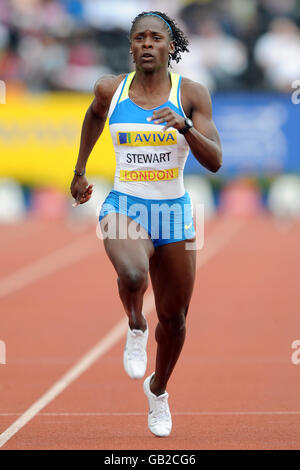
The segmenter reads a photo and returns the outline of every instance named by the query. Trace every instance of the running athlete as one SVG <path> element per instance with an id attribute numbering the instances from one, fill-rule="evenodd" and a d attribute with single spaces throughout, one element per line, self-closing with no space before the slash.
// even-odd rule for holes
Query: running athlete
<path id="1" fill-rule="evenodd" d="M 94 189 L 88 183 L 85 173 L 87 160 L 104 127 L 107 117 L 116 156 L 116 168 L 114 186 L 102 206 L 99 218 L 103 232 L 109 233 L 104 239 L 105 249 L 116 271 L 119 294 L 128 318 L 128 329 L 123 358 L 124 369 L 130 377 L 136 379 L 144 376 L 147 363 L 146 347 L 148 336 L 148 325 L 142 310 L 144 294 L 147 288 L 149 272 L 154 293 L 158 322 L 155 332 L 157 347 L 155 371 L 144 380 L 144 390 L 149 403 L 148 426 L 151 432 L 158 436 L 169 436 L 172 426 L 172 420 L 168 402 L 167 384 L 183 347 L 186 330 L 186 318 L 194 284 L 196 253 L 195 249 L 186 249 L 186 242 L 196 239 L 190 198 L 184 188 L 183 173 L 185 162 L 190 148 L 199 163 L 212 172 L 216 172 L 221 166 L 222 156 L 219 136 L 212 119 L 212 111 L 209 93 L 202 85 L 167 70 L 171 60 L 179 61 L 183 52 L 187 51 L 188 42 L 183 33 L 166 14 L 155 11 L 141 13 L 133 21 L 130 33 L 130 49 L 135 67 L 134 72 L 117 76 L 104 76 L 95 85 L 95 98 L 88 109 L 83 123 L 79 153 L 71 186 L 71 192 L 76 201 L 74 205 L 86 203 L 90 198 Z"/>

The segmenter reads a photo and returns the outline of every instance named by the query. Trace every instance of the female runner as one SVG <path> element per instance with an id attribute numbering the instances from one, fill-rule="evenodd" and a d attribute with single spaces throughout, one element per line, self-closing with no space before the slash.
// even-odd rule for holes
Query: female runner
<path id="1" fill-rule="evenodd" d="M 148 336 L 147 322 L 142 312 L 143 296 L 147 288 L 149 272 L 153 289 L 158 320 L 155 335 L 157 350 L 155 370 L 144 382 L 144 390 L 149 402 L 148 426 L 151 432 L 158 436 L 167 436 L 171 433 L 172 423 L 168 402 L 167 384 L 182 349 L 185 338 L 187 314 L 194 284 L 196 251 L 186 248 L 187 240 L 195 240 L 195 235 L 190 198 L 184 188 L 183 173 L 185 162 L 190 148 L 199 163 L 212 172 L 216 172 L 221 166 L 222 156 L 219 135 L 213 122 L 210 95 L 204 86 L 167 70 L 171 60 L 180 61 L 181 52 L 187 51 L 188 42 L 183 33 L 166 14 L 157 11 L 141 13 L 133 20 L 130 35 L 130 49 L 135 67 L 134 72 L 117 76 L 104 76 L 95 84 L 95 98 L 88 109 L 83 123 L 79 153 L 71 186 L 71 192 L 76 201 L 75 205 L 87 202 L 92 195 L 92 185 L 88 184 L 85 172 L 87 160 L 104 127 L 107 117 L 115 150 L 117 163 L 113 189 L 102 206 L 99 217 L 104 237 L 105 249 L 116 271 L 119 294 L 129 321 L 127 336 L 123 359 L 124 368 L 131 378 L 141 378 L 145 374 L 147 362 L 146 348 Z"/>

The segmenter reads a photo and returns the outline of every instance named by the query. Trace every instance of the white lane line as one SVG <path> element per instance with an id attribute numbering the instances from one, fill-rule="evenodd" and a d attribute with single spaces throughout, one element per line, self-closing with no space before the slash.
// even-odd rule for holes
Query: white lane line
<path id="1" fill-rule="evenodd" d="M 205 242 L 203 249 L 197 252 L 197 256 L 196 269 L 198 269 L 217 253 L 222 250 L 241 229 L 245 223 L 245 219 L 233 219 L 227 218 L 222 220 L 220 224 L 216 227 L 214 231 L 210 236 L 207 242 Z"/>
<path id="2" fill-rule="evenodd" d="M 95 242 L 96 234 L 89 235 L 72 242 L 65 246 L 56 250 L 49 254 L 42 257 L 28 265 L 19 269 L 13 273 L 4 277 L 0 278 L 0 297 L 3 297 L 29 285 L 52 273 L 69 265 L 79 261 L 96 251 L 100 250 L 102 244 L 96 244 Z"/>
<path id="3" fill-rule="evenodd" d="M 180 412 L 172 411 L 172 415 L 181 416 L 229 416 L 252 415 L 257 416 L 262 415 L 300 415 L 300 410 L 296 410 L 294 411 L 214 411 L 194 411 Z M 60 413 L 37 413 L 36 416 L 39 417 L 78 417 L 90 416 L 101 417 L 111 417 L 134 416 L 145 416 L 149 413 L 145 412 L 69 412 L 62 412 Z M 22 413 L 0 413 L 0 416 L 20 416 Z"/>
<path id="4" fill-rule="evenodd" d="M 41 397 L 34 403 L 11 425 L 0 435 L 0 448 L 33 418 L 94 363 L 120 340 L 126 332 L 128 323 L 126 316 L 115 325 L 109 333 L 103 338 L 63 376 Z M 197 268 L 204 264 L 226 246 L 243 225 L 243 221 L 233 221 L 226 219 L 216 226 L 217 235 L 210 238 L 198 258 L 197 264 Z M 153 291 L 144 297 L 143 312 L 145 316 L 149 315 L 155 306 Z M 204 254 L 207 250 L 208 254 Z"/>

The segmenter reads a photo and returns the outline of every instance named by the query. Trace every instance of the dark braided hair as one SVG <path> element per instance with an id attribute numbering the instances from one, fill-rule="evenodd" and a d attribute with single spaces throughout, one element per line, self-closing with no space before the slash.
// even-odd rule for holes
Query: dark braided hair
<path id="1" fill-rule="evenodd" d="M 157 15 L 164 19 L 161 20 L 169 34 L 171 41 L 174 41 L 175 51 L 169 55 L 168 66 L 170 65 L 170 61 L 173 60 L 177 63 L 181 60 L 181 52 L 189 52 L 188 46 L 189 42 L 182 30 L 179 29 L 176 24 L 175 21 L 168 17 L 166 14 L 159 11 L 151 11 L 147 12 L 143 12 L 136 16 L 132 22 L 130 33 L 130 39 L 137 22 L 142 18 L 149 15 L 149 16 L 153 15 L 156 19 Z M 170 28 L 165 24 L 166 21 Z"/>

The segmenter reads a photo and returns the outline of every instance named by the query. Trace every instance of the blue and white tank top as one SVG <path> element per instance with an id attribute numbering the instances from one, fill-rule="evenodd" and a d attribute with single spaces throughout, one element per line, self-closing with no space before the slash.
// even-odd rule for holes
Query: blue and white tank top
<path id="1" fill-rule="evenodd" d="M 183 177 L 184 166 L 189 152 L 189 147 L 183 135 L 172 127 L 163 132 L 164 123 L 158 125 L 147 121 L 154 111 L 168 106 L 181 116 L 186 117 L 181 104 L 180 91 L 181 76 L 171 72 L 171 90 L 167 102 L 158 107 L 147 110 L 140 107 L 129 98 L 129 89 L 135 73 L 134 71 L 126 76 L 117 89 L 112 99 L 108 114 L 110 131 L 116 156 L 116 170 L 114 180 L 114 189 L 124 193 L 147 199 L 169 199 L 181 197 L 185 192 Z"/>

